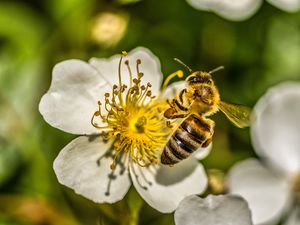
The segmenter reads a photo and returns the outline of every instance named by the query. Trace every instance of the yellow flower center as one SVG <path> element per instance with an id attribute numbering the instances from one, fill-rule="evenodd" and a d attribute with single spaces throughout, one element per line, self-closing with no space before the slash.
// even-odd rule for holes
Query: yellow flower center
<path id="1" fill-rule="evenodd" d="M 132 72 L 127 59 L 124 64 L 127 66 L 130 78 L 129 86 L 122 83 L 120 69 L 122 61 L 122 56 L 119 65 L 119 85 L 114 85 L 111 93 L 105 93 L 105 101 L 104 106 L 106 113 L 102 113 L 101 108 L 102 103 L 98 102 L 99 108 L 94 114 L 91 121 L 92 125 L 102 131 L 101 135 L 106 140 L 114 140 L 113 149 L 112 154 L 114 158 L 111 168 L 115 170 L 116 164 L 116 159 L 124 153 L 129 153 L 132 160 L 142 166 L 146 166 L 152 163 L 159 163 L 159 155 L 163 148 L 168 136 L 170 133 L 170 129 L 166 127 L 166 122 L 163 113 L 166 107 L 166 103 L 155 96 L 152 95 L 150 83 L 142 84 L 143 73 L 139 72 L 139 64 L 141 64 L 141 60 L 139 58 L 136 63 L 137 77 L 133 79 Z M 105 122 L 106 126 L 98 126 L 95 119 L 100 119 Z"/>

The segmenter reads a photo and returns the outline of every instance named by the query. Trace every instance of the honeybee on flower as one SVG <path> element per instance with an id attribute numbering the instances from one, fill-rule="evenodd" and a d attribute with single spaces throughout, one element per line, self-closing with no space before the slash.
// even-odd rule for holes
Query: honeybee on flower
<path id="1" fill-rule="evenodd" d="M 77 193 L 99 203 L 105 202 L 112 203 L 123 199 L 132 183 L 146 202 L 154 208 L 162 212 L 170 212 L 174 210 L 182 199 L 189 195 L 202 193 L 207 185 L 207 178 L 202 165 L 197 162 L 196 158 L 192 157 L 184 162 L 171 168 L 160 166 L 159 157 L 167 138 L 171 131 L 167 126 L 163 114 L 164 110 L 167 106 L 165 99 L 172 93 L 174 88 L 181 84 L 174 84 L 160 91 L 162 77 L 159 61 L 149 50 L 139 47 L 128 53 L 124 52 L 123 56 L 117 55 L 107 59 L 101 59 L 93 58 L 87 63 L 80 60 L 66 60 L 56 65 L 53 70 L 52 82 L 49 90 L 41 99 L 39 109 L 45 120 L 51 125 L 69 133 L 82 135 L 64 147 L 54 162 L 54 170 L 60 183 L 72 188 Z M 201 149 L 200 159 L 206 151 Z"/>

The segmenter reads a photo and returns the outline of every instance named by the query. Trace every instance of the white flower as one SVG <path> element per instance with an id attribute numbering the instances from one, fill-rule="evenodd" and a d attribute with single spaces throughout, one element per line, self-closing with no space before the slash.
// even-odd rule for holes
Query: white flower
<path id="1" fill-rule="evenodd" d="M 41 99 L 39 109 L 45 120 L 51 125 L 64 131 L 74 134 L 84 135 L 77 138 L 62 149 L 54 163 L 54 169 L 59 182 L 75 190 L 75 192 L 99 203 L 106 202 L 111 203 L 121 200 L 127 192 L 132 183 L 140 194 L 149 205 L 162 212 L 170 212 L 174 210 L 182 199 L 188 195 L 202 193 L 207 185 L 207 178 L 202 165 L 198 163 L 195 157 L 191 157 L 172 167 L 165 167 L 158 164 L 158 157 L 170 132 L 163 117 L 163 110 L 166 104 L 161 98 L 154 96 L 168 96 L 176 84 L 166 89 L 165 93 L 160 94 L 160 88 L 163 77 L 161 73 L 159 60 L 148 50 L 144 48 L 136 48 L 125 57 L 124 64 L 118 55 L 107 59 L 92 59 L 87 63 L 80 60 L 67 60 L 56 65 L 53 71 L 52 83 L 49 90 Z"/>
<path id="2" fill-rule="evenodd" d="M 252 211 L 254 224 L 275 224 L 278 220 L 285 212 L 289 212 L 288 219 L 284 225 L 300 225 L 300 212 L 299 208 L 300 198 L 300 101 L 300 83 L 283 83 L 272 88 L 260 99 L 254 109 L 256 119 L 251 129 L 252 143 L 257 154 L 262 158 L 262 162 L 255 159 L 249 159 L 239 163 L 232 168 L 228 176 L 230 193 L 239 194 L 247 200 Z"/>
<path id="3" fill-rule="evenodd" d="M 232 195 L 210 195 L 205 198 L 201 198 L 196 195 L 192 195 L 184 199 L 179 205 L 175 212 L 175 224 L 178 225 L 252 225 L 251 217 L 251 213 L 249 209 L 246 201 L 242 198 L 238 196 Z"/>
<path id="4" fill-rule="evenodd" d="M 195 8 L 201 10 L 212 11 L 224 18 L 235 21 L 245 20 L 249 18 L 256 13 L 262 4 L 264 0 L 187 0 L 188 3 Z"/>
<path id="5" fill-rule="evenodd" d="M 249 18 L 255 14 L 259 9 L 263 3 L 263 0 L 187 0 L 188 3 L 193 7 L 200 10 L 210 11 L 214 12 L 220 16 L 233 21 L 238 21 L 245 20 Z M 266 0 L 270 3 L 279 8 L 288 12 L 294 12 L 300 9 L 300 0 Z"/>
<path id="6" fill-rule="evenodd" d="M 295 12 L 299 10 L 300 8 L 300 0 L 267 0 L 269 3 L 277 7 L 282 10 L 289 12 Z"/>

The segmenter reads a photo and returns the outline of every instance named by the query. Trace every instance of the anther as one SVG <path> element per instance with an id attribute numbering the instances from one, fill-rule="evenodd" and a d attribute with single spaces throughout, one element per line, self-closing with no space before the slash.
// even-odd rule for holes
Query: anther
<path id="1" fill-rule="evenodd" d="M 124 64 L 125 62 L 125 65 L 129 65 L 129 60 L 125 60 Z"/>
<path id="2" fill-rule="evenodd" d="M 137 59 L 136 62 L 137 64 L 141 64 L 141 59 Z"/>
<path id="3" fill-rule="evenodd" d="M 141 87 L 141 90 L 145 90 L 146 88 L 143 84 Z"/>
<path id="4" fill-rule="evenodd" d="M 147 84 L 148 87 L 152 87 L 151 83 L 149 81 Z"/>
<path id="5" fill-rule="evenodd" d="M 151 91 L 147 91 L 147 96 L 151 96 L 152 94 L 152 92 Z"/>
<path id="6" fill-rule="evenodd" d="M 108 98 L 110 95 L 109 93 L 105 93 L 104 96 Z"/>
<path id="7" fill-rule="evenodd" d="M 99 106 L 103 104 L 99 101 L 97 102 Z"/>
<path id="8" fill-rule="evenodd" d="M 116 85 L 117 84 L 113 85 L 113 89 L 117 89 L 119 87 Z"/>
<path id="9" fill-rule="evenodd" d="M 141 72 L 139 73 L 138 74 L 138 78 L 141 78 L 145 75 Z"/>
<path id="10" fill-rule="evenodd" d="M 126 51 L 122 51 L 122 55 L 125 56 L 129 55 L 128 54 Z"/>

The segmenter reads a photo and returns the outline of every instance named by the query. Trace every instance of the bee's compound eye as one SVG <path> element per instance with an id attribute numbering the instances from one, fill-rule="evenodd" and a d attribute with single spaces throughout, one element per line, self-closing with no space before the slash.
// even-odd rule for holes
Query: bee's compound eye
<path id="1" fill-rule="evenodd" d="M 187 81 L 190 83 L 202 83 L 203 81 L 202 82 L 202 77 L 200 76 L 194 76 L 194 75 L 190 77 Z"/>

